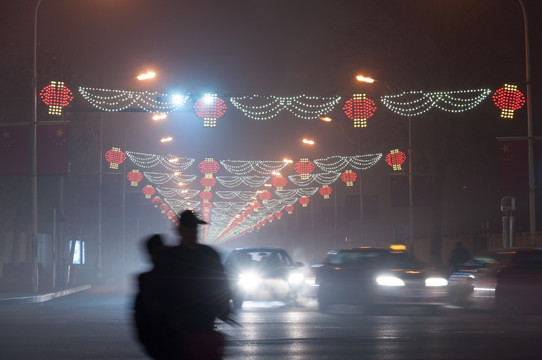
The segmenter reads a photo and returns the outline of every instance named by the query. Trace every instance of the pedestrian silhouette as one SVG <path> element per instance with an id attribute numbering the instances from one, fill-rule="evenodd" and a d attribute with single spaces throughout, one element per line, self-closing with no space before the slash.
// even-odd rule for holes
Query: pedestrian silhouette
<path id="1" fill-rule="evenodd" d="M 163 330 L 162 324 L 164 316 L 161 312 L 161 300 L 157 295 L 161 285 L 161 281 L 156 274 L 155 265 L 160 255 L 164 248 L 164 243 L 161 235 L 155 234 L 146 239 L 144 244 L 153 267 L 150 271 L 142 273 L 138 277 L 138 292 L 136 296 L 134 307 L 134 319 L 138 339 L 149 356 L 154 359 L 161 359 L 166 358 L 161 354 L 164 348 L 162 332 Z"/>
<path id="2" fill-rule="evenodd" d="M 449 262 L 450 273 L 452 273 L 458 270 L 469 258 L 469 253 L 467 249 L 463 247 L 461 242 L 459 240 L 456 244 L 456 247 L 452 250 L 450 255 Z"/>
<path id="3" fill-rule="evenodd" d="M 158 317 L 162 327 L 160 331 L 162 348 L 156 359 L 221 359 L 223 354 L 224 338 L 223 334 L 214 330 L 214 325 L 217 318 L 227 322 L 230 309 L 230 298 L 229 285 L 218 253 L 209 246 L 198 243 L 198 227 L 207 223 L 200 219 L 191 211 L 187 210 L 179 214 L 179 223 L 177 230 L 180 237 L 180 244 L 172 247 L 166 247 L 159 254 L 154 270 L 158 280 L 158 288 L 156 292 L 157 300 L 161 307 Z"/>

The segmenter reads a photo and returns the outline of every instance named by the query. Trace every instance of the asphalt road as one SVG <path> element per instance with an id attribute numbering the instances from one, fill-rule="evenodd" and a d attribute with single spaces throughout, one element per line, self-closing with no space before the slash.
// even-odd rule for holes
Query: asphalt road
<path id="1" fill-rule="evenodd" d="M 512 323 L 503 323 L 489 313 L 476 313 L 455 309 L 446 309 L 435 315 L 429 315 L 418 309 L 397 309 L 386 315 L 370 316 L 359 314 L 356 307 L 336 306 L 331 314 L 321 314 L 316 311 L 312 302 L 301 308 L 280 302 L 248 303 L 234 315 L 241 326 L 236 328 L 219 322 L 219 329 L 227 334 L 226 359 L 339 359 L 343 360 L 356 359 L 417 359 L 540 359 L 540 340 L 542 336 L 542 322 L 538 318 Z M 38 304 L 13 304 L 0 306 L 0 359 L 146 359 L 135 339 L 131 322 L 131 296 L 98 288 Z"/>

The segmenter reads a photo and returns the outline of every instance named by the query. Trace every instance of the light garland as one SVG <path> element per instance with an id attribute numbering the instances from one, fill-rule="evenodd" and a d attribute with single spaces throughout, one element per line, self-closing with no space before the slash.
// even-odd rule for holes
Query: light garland
<path id="1" fill-rule="evenodd" d="M 246 202 L 250 202 L 251 200 L 255 199 L 258 193 L 257 191 L 216 191 L 216 195 L 222 198 L 222 199 L 231 200 L 237 198 Z"/>
<path id="2" fill-rule="evenodd" d="M 224 186 L 229 188 L 236 187 L 242 185 L 246 185 L 255 188 L 263 186 L 270 178 L 270 176 L 217 176 L 216 178 L 219 183 Z"/>
<path id="3" fill-rule="evenodd" d="M 287 178 L 293 183 L 298 186 L 303 187 L 309 186 L 311 183 L 315 182 L 321 185 L 329 185 L 333 183 L 340 177 L 340 173 L 322 173 L 318 174 L 309 174 L 307 179 L 303 179 L 301 175 L 291 175 Z M 276 190 L 281 190 L 280 188 Z"/>
<path id="4" fill-rule="evenodd" d="M 171 156 L 167 156 L 144 153 L 142 153 L 127 151 L 126 154 L 131 161 L 138 166 L 144 168 L 151 168 L 160 165 L 169 170 L 176 171 L 183 171 L 190 167 L 196 159 L 192 158 L 177 158 L 177 162 L 171 162 Z"/>
<path id="5" fill-rule="evenodd" d="M 349 156 L 342 156 L 338 155 L 327 157 L 322 159 L 318 159 L 314 160 L 314 164 L 319 168 L 324 171 L 328 173 L 339 173 L 343 171 L 346 167 L 350 167 L 354 168 L 358 170 L 365 170 L 375 165 L 382 157 L 382 153 L 378 153 L 376 154 L 369 154 Z"/>
<path id="6" fill-rule="evenodd" d="M 188 184 L 194 181 L 198 177 L 195 175 L 178 175 L 166 173 L 148 172 L 143 172 L 143 174 L 147 180 L 154 184 L 162 185 L 170 181 L 178 185 L 180 183 L 184 184 Z"/>
<path id="7" fill-rule="evenodd" d="M 198 190 L 188 189 L 168 188 L 156 187 L 157 190 L 162 196 L 170 198 L 176 196 L 180 197 L 184 199 L 190 199 L 194 197 L 200 193 L 200 191 Z"/>
<path id="8" fill-rule="evenodd" d="M 288 97 L 270 96 L 254 95 L 238 97 L 231 97 L 230 102 L 247 117 L 258 120 L 267 120 L 277 116 L 281 111 L 286 110 L 299 118 L 306 119 L 314 119 L 327 114 L 332 111 L 334 107 L 338 104 L 341 98 L 340 96 L 324 97 L 302 95 Z"/>
<path id="9" fill-rule="evenodd" d="M 394 95 L 385 95 L 381 97 L 381 102 L 391 111 L 402 116 L 415 116 L 420 115 L 434 108 L 453 113 L 463 112 L 472 109 L 481 103 L 491 93 L 491 89 L 478 89 L 474 90 L 462 90 L 456 91 L 434 92 L 425 93 L 421 91 L 409 91 Z"/>
<path id="10" fill-rule="evenodd" d="M 278 172 L 288 165 L 288 164 L 282 161 L 253 161 L 231 160 L 223 160 L 219 162 L 221 163 L 227 171 L 236 175 L 245 175 L 254 172 L 264 175 L 273 173 L 274 172 Z"/>
<path id="11" fill-rule="evenodd" d="M 122 111 L 131 108 L 141 109 L 148 112 L 162 112 L 166 113 L 176 111 L 185 104 L 189 97 L 185 95 L 169 95 L 165 93 L 141 91 L 117 90 L 98 88 L 79 87 L 79 91 L 84 98 L 93 106 L 103 111 L 110 112 Z"/>

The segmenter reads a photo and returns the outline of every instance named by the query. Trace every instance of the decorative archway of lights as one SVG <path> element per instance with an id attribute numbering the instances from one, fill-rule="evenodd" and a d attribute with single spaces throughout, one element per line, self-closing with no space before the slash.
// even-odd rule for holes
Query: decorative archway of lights
<path id="1" fill-rule="evenodd" d="M 106 159 L 115 170 L 125 161 L 127 176 L 131 186 L 140 188 L 143 196 L 173 222 L 178 222 L 175 214 L 187 208 L 200 212 L 209 225 L 204 227 L 203 241 L 209 243 L 222 243 L 250 232 L 259 229 L 275 219 L 280 220 L 284 214 L 292 214 L 297 206 L 307 207 L 312 196 L 321 196 L 328 200 L 333 191 L 334 184 L 346 174 L 367 170 L 376 165 L 383 157 L 383 153 L 346 156 L 337 155 L 311 160 L 304 158 L 292 164 L 281 161 L 216 160 L 211 158 L 199 159 L 176 156 L 123 151 L 116 146 L 107 152 Z"/>

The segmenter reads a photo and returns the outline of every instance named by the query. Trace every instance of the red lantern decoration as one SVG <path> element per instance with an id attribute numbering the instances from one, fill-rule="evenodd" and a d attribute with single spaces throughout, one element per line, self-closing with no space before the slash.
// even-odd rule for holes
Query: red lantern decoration
<path id="1" fill-rule="evenodd" d="M 499 89 L 494 93 L 492 98 L 494 103 L 501 111 L 501 118 L 513 118 L 514 114 L 514 111 L 520 109 L 525 103 L 525 99 L 523 94 L 518 90 L 516 85 L 505 84 L 502 88 Z"/>
<path id="2" fill-rule="evenodd" d="M 253 208 L 248 208 L 244 210 L 244 213 L 248 216 L 250 216 L 254 212 Z"/>
<path id="3" fill-rule="evenodd" d="M 110 168 L 113 169 L 118 169 L 118 165 L 123 163 L 126 159 L 126 155 L 119 149 L 121 148 L 113 147 L 105 153 L 105 158 L 110 164 Z"/>
<path id="4" fill-rule="evenodd" d="M 279 221 L 283 215 L 284 214 L 280 211 L 276 212 L 275 213 L 274 215 Z"/>
<path id="5" fill-rule="evenodd" d="M 285 206 L 284 210 L 289 214 L 292 214 L 294 209 L 294 206 L 292 205 L 289 205 Z"/>
<path id="6" fill-rule="evenodd" d="M 167 204 L 163 203 L 162 203 L 159 208 L 160 208 L 160 209 L 162 213 L 165 213 L 169 210 L 169 206 Z"/>
<path id="7" fill-rule="evenodd" d="M 213 206 L 213 204 L 209 202 L 205 202 L 201 204 L 202 210 L 202 212 L 205 214 L 209 214 Z"/>
<path id="8" fill-rule="evenodd" d="M 130 182 L 132 187 L 133 186 L 138 186 L 138 184 L 143 178 L 143 176 L 141 172 L 138 171 L 140 170 L 135 169 L 127 173 L 127 178 Z"/>
<path id="9" fill-rule="evenodd" d="M 255 211 L 257 212 L 260 207 L 261 207 L 261 205 L 258 201 L 254 201 L 256 202 L 250 204 L 251 208 Z"/>
<path id="10" fill-rule="evenodd" d="M 301 179 L 304 180 L 308 179 L 308 175 L 312 173 L 314 171 L 315 167 L 314 163 L 309 160 L 307 159 L 309 158 L 301 158 L 294 166 L 294 170 L 299 174 Z"/>
<path id="11" fill-rule="evenodd" d="M 286 178 L 279 174 L 272 178 L 272 185 L 276 187 L 276 190 L 283 190 L 283 187 L 286 186 L 287 182 L 288 182 L 287 178 Z"/>
<path id="12" fill-rule="evenodd" d="M 202 178 L 201 178 L 200 182 L 203 187 L 204 185 L 204 190 L 206 191 L 210 191 L 212 187 L 216 185 L 216 179 L 212 178 L 213 177 L 209 178 L 206 177 Z M 212 174 L 211 175 L 212 177 Z"/>
<path id="13" fill-rule="evenodd" d="M 146 185 L 142 190 L 143 194 L 145 194 L 145 198 L 150 199 L 153 194 L 155 193 L 155 189 L 154 187 L 150 185 Z"/>
<path id="14" fill-rule="evenodd" d="M 200 172 L 205 174 L 207 177 L 207 174 L 212 174 L 217 173 L 220 167 L 219 163 L 212 158 L 205 158 L 198 166 L 200 170 Z"/>
<path id="15" fill-rule="evenodd" d="M 163 199 L 161 197 L 157 196 L 153 197 L 155 198 L 152 198 L 151 202 L 153 203 L 155 207 L 157 207 L 163 203 Z"/>
<path id="16" fill-rule="evenodd" d="M 209 202 L 213 196 L 212 192 L 208 191 L 201 191 L 199 195 L 201 199 L 205 202 Z"/>
<path id="17" fill-rule="evenodd" d="M 376 110 L 376 106 L 373 100 L 367 97 L 366 98 L 366 94 L 354 94 L 352 98 L 346 101 L 343 110 L 348 118 L 354 121 L 354 127 L 367 127 L 367 119 L 371 117 Z"/>
<path id="18" fill-rule="evenodd" d="M 390 151 L 390 153 L 386 156 L 385 160 L 388 165 L 392 167 L 394 171 L 398 171 L 402 169 L 401 165 L 406 161 L 406 155 L 402 152 L 397 149 L 395 149 Z"/>
<path id="19" fill-rule="evenodd" d="M 342 174 L 341 176 L 341 180 L 346 183 L 347 186 L 353 186 L 353 182 L 356 181 L 357 177 L 357 174 L 351 170 L 345 170 Z"/>
<path id="20" fill-rule="evenodd" d="M 226 111 L 227 107 L 224 101 L 216 96 L 218 94 L 205 94 L 203 98 L 198 99 L 194 105 L 194 109 L 196 113 L 199 117 L 204 119 L 204 127 L 216 127 L 216 120 L 224 115 Z"/>
<path id="21" fill-rule="evenodd" d="M 168 210 L 166 214 L 169 220 L 170 219 L 174 219 L 172 218 L 176 217 L 176 215 L 174 211 L 170 210 L 169 211 Z"/>
<path id="22" fill-rule="evenodd" d="M 260 192 L 259 192 L 258 196 L 261 201 L 262 199 L 262 203 L 266 204 L 271 197 L 271 193 L 269 191 L 265 190 L 264 190 Z"/>
<path id="23" fill-rule="evenodd" d="M 303 196 L 299 198 L 299 203 L 302 204 L 303 207 L 307 207 L 307 205 L 310 201 L 310 198 L 305 196 Z"/>
<path id="24" fill-rule="evenodd" d="M 275 216 L 271 215 L 267 217 L 268 222 L 271 223 L 273 222 L 274 218 L 274 217 Z"/>
<path id="25" fill-rule="evenodd" d="M 333 189 L 327 185 L 323 185 L 319 190 L 319 192 L 323 197 L 325 199 L 329 199 L 330 194 L 333 192 Z"/>
<path id="26" fill-rule="evenodd" d="M 61 115 L 62 111 L 62 107 L 67 106 L 73 99 L 73 95 L 71 91 L 66 87 L 65 88 L 64 82 L 51 81 L 50 84 L 43 88 L 40 93 L 40 97 L 45 104 L 49 106 L 49 114 L 54 115 Z"/>

